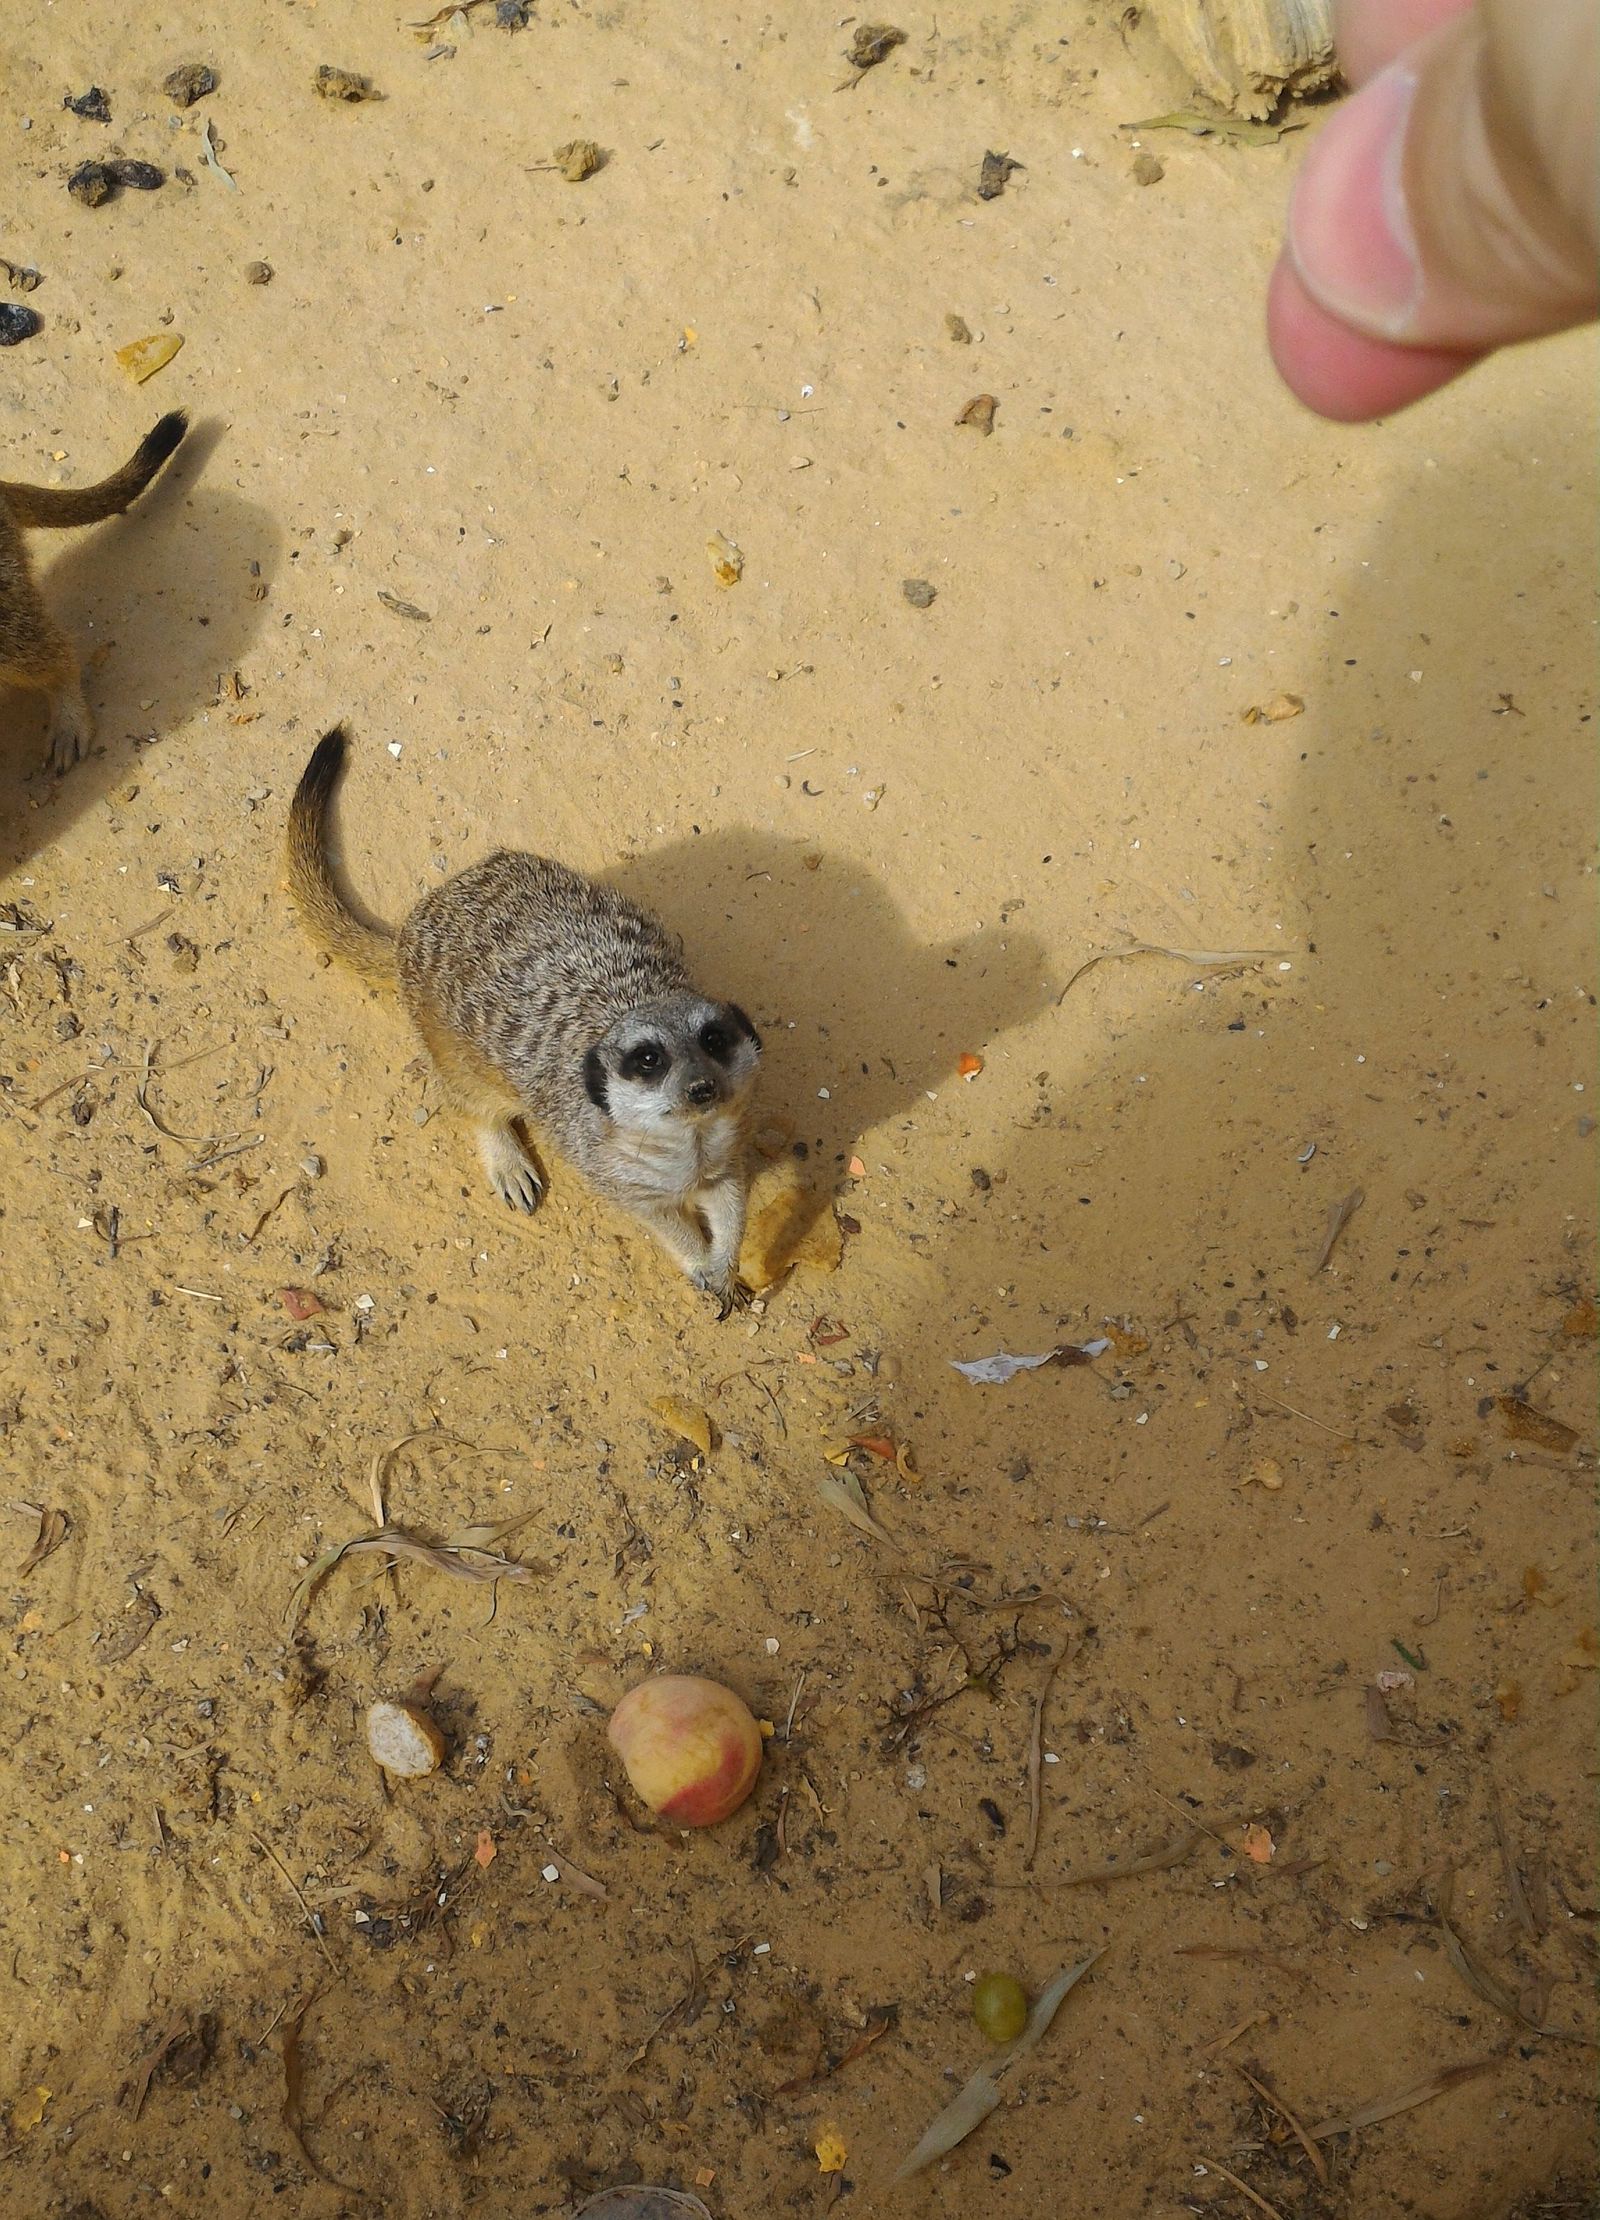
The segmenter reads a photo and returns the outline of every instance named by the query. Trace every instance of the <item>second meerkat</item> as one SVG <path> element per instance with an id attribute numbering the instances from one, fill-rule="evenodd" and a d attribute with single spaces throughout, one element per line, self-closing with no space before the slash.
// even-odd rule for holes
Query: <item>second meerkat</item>
<path id="1" fill-rule="evenodd" d="M 336 728 L 319 741 L 298 784 L 288 822 L 288 880 L 301 917 L 318 945 L 376 983 L 394 985 L 451 1100 L 476 1126 L 482 1163 L 493 1191 L 511 1207 L 531 1212 L 542 1197 L 542 1181 L 512 1122 L 522 1116 L 574 1163 L 596 1190 L 643 1221 L 694 1285 L 714 1298 L 723 1317 L 748 1297 L 736 1273 L 748 1195 L 742 1123 L 762 1052 L 756 1029 L 738 1005 L 706 997 L 692 985 L 677 936 L 622 896 L 543 856 L 501 851 L 464 870 L 418 901 L 396 933 L 358 919 L 335 886 L 327 849 L 327 809 L 346 757 L 346 735 Z"/>

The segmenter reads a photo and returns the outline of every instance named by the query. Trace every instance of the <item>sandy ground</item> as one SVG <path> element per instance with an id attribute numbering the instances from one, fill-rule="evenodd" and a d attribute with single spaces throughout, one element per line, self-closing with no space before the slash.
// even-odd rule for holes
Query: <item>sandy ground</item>
<path id="1" fill-rule="evenodd" d="M 428 44 L 385 9 L 279 5 L 37 10 L 11 27 L 5 256 L 41 267 L 45 333 L 5 357 L 5 473 L 87 484 L 175 404 L 197 427 L 165 481 L 125 520 L 48 548 L 51 594 L 89 659 L 99 748 L 64 784 L 42 776 L 37 708 L 3 705 L 3 1737 L 16 1752 L 0 1823 L 0 2206 L 7 2214 L 543 2214 L 630 2179 L 697 2188 L 717 2220 L 794 2212 L 1480 2220 L 1593 2210 L 1594 1721 L 1592 378 L 1587 338 L 1504 362 L 1400 423 L 1349 433 L 1309 421 L 1272 381 L 1259 304 L 1295 151 L 1151 134 L 1165 177 L 1137 185 L 1127 124 L 1182 98 L 1146 29 L 1042 6 L 904 19 L 909 43 L 851 91 L 834 17 L 544 0 L 515 36 L 480 6 Z M 526 1226 L 492 1204 L 394 1009 L 315 959 L 281 892 L 283 812 L 313 737 L 342 717 L 356 740 L 341 816 L 350 877 L 386 915 L 491 844 L 540 846 L 650 899 L 767 1035 L 762 1126 L 844 1260 L 796 1269 L 757 1318 L 720 1324 L 568 1175 Z M 721 1675 L 777 1728 L 755 1800 L 704 1836 L 652 1832 L 604 1745 L 604 1710 L 658 1665 Z M 1043 1981 L 1104 1951 L 971 2143 L 905 2188 L 887 2177 L 983 2050 L 966 1983 L 991 1966 Z M 286 1612 L 309 1559 L 371 1526 L 371 1460 L 418 1428 L 385 1469 L 389 1515 L 428 1537 L 518 1515 L 526 1585 L 341 1564 L 292 1634 Z M 362 1743 L 364 1706 L 430 1673 L 453 1755 L 436 1779 L 386 1794 Z M 855 1433 L 911 1444 L 921 1481 L 856 1455 L 884 1543 L 824 1505 L 825 1453 Z M 191 175 L 88 211 L 64 192 L 71 166 L 114 146 Z M 1311 2130 L 1479 2061 L 1482 2073 L 1306 2155 L 1242 2067 Z M 1099 1361 L 971 1387 L 947 1361 L 1106 1335 Z M 662 1395 L 708 1410 L 722 1446 L 698 1458 L 650 1413 Z M 218 68 L 217 95 L 176 121 L 158 81 L 191 58 Z M 170 327 L 183 351 L 137 390 L 113 350 Z M 344 108 L 312 94 L 319 63 L 370 73 L 383 99 Z M 1084 962 L 1133 939 L 1248 959 Z M 1184 1841 L 1181 1863 L 1068 1888 L 1067 1878 Z M 609 156 L 581 185 L 539 165 L 576 134 Z M 65 1540 L 30 1571 L 33 1505 L 65 1515 Z M 997 200 L 974 193 L 986 148 L 1025 163 Z M 1029 1745 L 1042 1692 L 1037 1852 L 1029 1866 Z M 62 111 L 92 81 L 110 94 L 110 127 Z M 724 589 L 705 546 L 720 531 L 746 560 Z M 954 420 L 978 393 L 999 401 L 992 437 Z M 1365 1195 L 1319 1270 L 1331 1211 Z"/>

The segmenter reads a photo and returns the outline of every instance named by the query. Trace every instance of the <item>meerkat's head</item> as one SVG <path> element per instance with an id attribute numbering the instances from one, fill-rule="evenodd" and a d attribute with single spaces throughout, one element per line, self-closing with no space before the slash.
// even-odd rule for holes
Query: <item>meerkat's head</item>
<path id="1" fill-rule="evenodd" d="M 708 1120 L 740 1103 L 754 1082 L 762 1044 L 749 1018 L 737 1006 L 686 993 L 632 1009 L 618 1019 L 586 1054 L 583 1078 L 589 1098 L 607 1119 L 622 1127 L 651 1127 L 675 1120 Z"/>

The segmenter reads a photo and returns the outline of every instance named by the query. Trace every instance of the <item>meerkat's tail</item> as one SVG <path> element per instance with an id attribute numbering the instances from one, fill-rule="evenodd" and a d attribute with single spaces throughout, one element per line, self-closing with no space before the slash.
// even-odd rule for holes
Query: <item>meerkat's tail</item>
<path id="1" fill-rule="evenodd" d="M 335 727 L 318 742 L 299 781 L 290 809 L 287 836 L 287 863 L 290 889 L 304 925 L 317 945 L 375 984 L 392 985 L 397 975 L 393 932 L 358 918 L 337 887 L 329 861 L 326 837 L 328 806 L 346 759 L 347 741 L 343 728 Z"/>
<path id="2" fill-rule="evenodd" d="M 82 488 L 45 488 L 0 481 L 0 492 L 18 525 L 37 528 L 64 528 L 92 524 L 123 512 L 147 487 L 184 438 L 188 428 L 187 413 L 175 410 L 162 418 L 146 436 L 133 456 L 116 472 L 93 486 Z"/>

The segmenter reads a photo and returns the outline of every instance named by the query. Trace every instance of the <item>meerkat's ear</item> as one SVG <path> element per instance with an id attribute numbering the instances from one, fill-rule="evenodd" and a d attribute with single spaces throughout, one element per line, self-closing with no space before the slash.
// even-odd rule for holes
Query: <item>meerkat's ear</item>
<path id="1" fill-rule="evenodd" d="M 610 1116 L 607 1088 L 607 1077 L 605 1067 L 598 1048 L 592 1046 L 586 1054 L 583 1067 L 585 1088 L 591 1102 L 606 1116 Z"/>
<path id="2" fill-rule="evenodd" d="M 746 1013 L 737 1005 L 730 1003 L 725 1006 L 727 1018 L 736 1026 L 759 1053 L 762 1047 L 761 1039 L 756 1029 Z"/>

